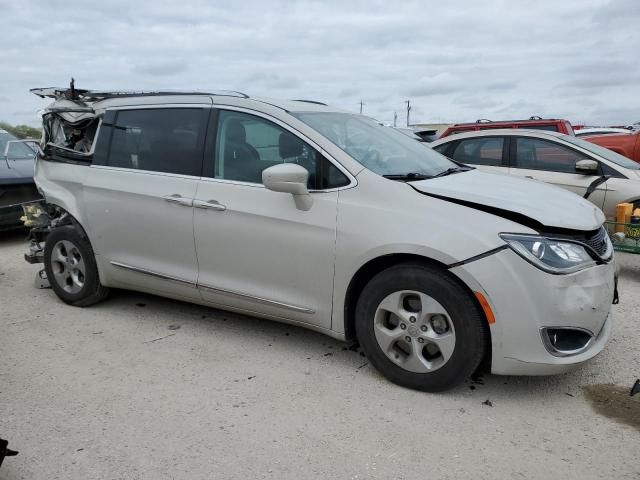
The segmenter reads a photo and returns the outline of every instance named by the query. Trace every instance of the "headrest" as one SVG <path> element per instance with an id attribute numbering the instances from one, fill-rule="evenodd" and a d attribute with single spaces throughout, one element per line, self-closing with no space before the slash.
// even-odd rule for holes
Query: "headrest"
<path id="1" fill-rule="evenodd" d="M 303 148 L 303 142 L 293 135 L 287 132 L 282 132 L 279 137 L 279 153 L 281 158 L 285 158 L 296 157 L 302 154 Z"/>
<path id="2" fill-rule="evenodd" d="M 228 140 L 234 141 L 240 143 L 246 142 L 246 132 L 244 127 L 240 120 L 235 119 L 231 119 L 227 125 L 227 129 L 226 136 Z"/>

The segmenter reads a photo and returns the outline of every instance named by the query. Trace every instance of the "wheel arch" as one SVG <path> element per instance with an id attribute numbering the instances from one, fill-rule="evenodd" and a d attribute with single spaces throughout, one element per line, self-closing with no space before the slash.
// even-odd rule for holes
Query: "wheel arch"
<path id="1" fill-rule="evenodd" d="M 371 259 L 361 266 L 352 277 L 346 292 L 344 304 L 344 326 L 345 338 L 349 341 L 357 341 L 355 330 L 355 309 L 359 297 L 367 283 L 378 273 L 393 266 L 404 263 L 411 263 L 431 266 L 440 269 L 468 293 L 484 320 L 486 349 L 484 359 L 481 366 L 490 368 L 487 362 L 491 361 L 491 332 L 489 322 L 484 311 L 471 287 L 458 276 L 451 272 L 446 264 L 432 258 L 413 253 L 396 253 L 379 256 Z"/>

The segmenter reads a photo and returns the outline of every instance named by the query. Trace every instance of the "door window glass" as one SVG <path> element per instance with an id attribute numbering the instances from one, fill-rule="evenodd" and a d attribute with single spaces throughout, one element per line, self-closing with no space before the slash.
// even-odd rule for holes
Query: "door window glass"
<path id="1" fill-rule="evenodd" d="M 218 129 L 216 141 L 216 152 L 214 177 L 224 179 L 255 183 L 262 183 L 262 170 L 281 163 L 296 163 L 309 171 L 308 189 L 328 189 L 347 185 L 350 181 L 340 170 L 313 148 L 293 134 L 274 123 L 257 116 L 233 111 L 221 111 L 218 118 Z"/>
<path id="2" fill-rule="evenodd" d="M 562 145 L 548 141 L 535 138 L 525 137 L 518 137 L 516 141 L 516 167 L 518 168 L 542 170 L 569 173 L 576 173 L 575 166 L 576 162 L 587 158 L 587 156 Z"/>
<path id="3" fill-rule="evenodd" d="M 453 151 L 452 158 L 457 161 L 475 165 L 504 166 L 503 161 L 503 157 L 504 137 L 480 137 L 461 140 Z"/>
<path id="4" fill-rule="evenodd" d="M 118 112 L 112 130 L 112 137 L 107 165 L 117 167 L 197 176 L 201 175 L 202 149 L 205 121 L 208 109 L 176 108 L 166 109 L 127 110 Z"/>

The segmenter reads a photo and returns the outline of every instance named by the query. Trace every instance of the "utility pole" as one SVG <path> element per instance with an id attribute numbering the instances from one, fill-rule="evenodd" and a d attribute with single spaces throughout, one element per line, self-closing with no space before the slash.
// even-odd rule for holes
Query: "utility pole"
<path id="1" fill-rule="evenodd" d="M 394 112 L 394 116 L 393 125 L 395 128 L 397 125 L 397 112 Z"/>
<path id="2" fill-rule="evenodd" d="M 412 107 L 410 105 L 410 100 L 405 101 L 405 102 L 407 105 L 407 113 L 406 126 L 409 127 L 410 123 L 410 112 Z"/>
<path id="3" fill-rule="evenodd" d="M 363 106 L 366 105 L 362 100 L 359 102 L 360 108 L 360 114 L 364 113 L 363 112 Z"/>

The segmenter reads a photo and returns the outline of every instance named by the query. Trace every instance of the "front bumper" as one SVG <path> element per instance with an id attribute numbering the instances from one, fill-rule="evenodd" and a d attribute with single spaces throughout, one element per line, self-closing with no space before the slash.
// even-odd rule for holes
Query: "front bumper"
<path id="1" fill-rule="evenodd" d="M 476 261 L 453 268 L 451 272 L 457 275 L 473 289 L 481 291 L 489 301 L 496 320 L 491 326 L 492 360 L 491 373 L 511 375 L 545 375 L 565 372 L 592 358 L 602 351 L 609 339 L 612 331 L 611 304 L 614 298 L 615 282 L 615 262 L 599 265 L 569 275 L 552 275 L 538 269 L 521 258 L 508 248 L 495 254 Z M 560 356 L 552 354 L 544 344 L 541 329 L 546 328 L 568 327 L 589 331 L 593 337 L 587 348 L 574 355 Z"/>

